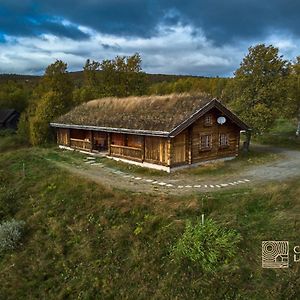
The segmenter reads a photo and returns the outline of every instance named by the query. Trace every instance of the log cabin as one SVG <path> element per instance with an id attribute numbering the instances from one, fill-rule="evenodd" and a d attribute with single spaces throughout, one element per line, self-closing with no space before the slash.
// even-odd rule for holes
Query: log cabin
<path id="1" fill-rule="evenodd" d="M 173 95 L 118 98 L 106 98 L 94 100 L 83 104 L 49 124 L 56 129 L 57 137 L 57 143 L 64 148 L 92 152 L 104 152 L 108 157 L 143 166 L 163 170 L 169 172 L 174 169 L 196 165 L 207 161 L 219 159 L 232 159 L 239 154 L 240 132 L 251 130 L 248 126 L 232 112 L 223 105 L 220 101 L 205 94 L 196 95 L 184 94 L 171 94 Z"/>

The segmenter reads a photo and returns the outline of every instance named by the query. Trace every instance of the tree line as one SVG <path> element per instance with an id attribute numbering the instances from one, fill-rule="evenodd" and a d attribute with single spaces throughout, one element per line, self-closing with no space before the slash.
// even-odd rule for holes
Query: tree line
<path id="1" fill-rule="evenodd" d="M 252 127 L 255 133 L 261 133 L 266 132 L 270 129 L 277 118 L 297 118 L 300 130 L 300 56 L 293 61 L 285 60 L 279 53 L 279 49 L 271 45 L 260 44 L 249 48 L 248 53 L 241 62 L 240 66 L 235 72 L 233 78 L 212 78 L 184 77 L 156 83 L 151 82 L 141 67 L 142 61 L 141 56 L 137 53 L 131 56 L 119 56 L 110 60 L 104 60 L 100 62 L 88 59 L 83 67 L 83 80 L 78 83 L 68 72 L 66 63 L 58 60 L 47 67 L 41 80 L 35 85 L 10 81 L 0 86 L 0 108 L 16 108 L 21 114 L 18 133 L 28 140 L 33 145 L 43 144 L 51 140 L 52 133 L 49 124 L 52 120 L 70 110 L 75 106 L 92 99 L 111 96 L 118 97 L 124 97 L 134 95 L 154 94 L 159 95 L 188 92 L 206 92 L 217 98 L 221 99 L 247 123 Z"/>

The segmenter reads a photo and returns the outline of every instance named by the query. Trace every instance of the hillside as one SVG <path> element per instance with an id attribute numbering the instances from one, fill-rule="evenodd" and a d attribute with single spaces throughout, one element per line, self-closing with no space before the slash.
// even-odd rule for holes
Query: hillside
<path id="1" fill-rule="evenodd" d="M 289 269 L 261 269 L 261 240 L 289 240 L 292 244 L 299 243 L 298 224 L 300 209 L 299 197 L 300 195 L 299 178 L 283 181 L 280 185 L 276 182 L 253 187 L 242 186 L 227 190 L 178 196 L 159 193 L 147 194 L 112 188 L 80 178 L 60 168 L 45 158 L 58 154 L 53 148 L 29 148 L 20 144 L 15 137 L 0 137 L 0 215 L 1 221 L 13 218 L 26 221 L 26 230 L 20 246 L 15 250 L 0 256 L 0 299 L 7 299 L 75 299 L 175 299 L 296 299 L 300 292 L 300 267 L 293 262 Z M 171 258 L 170 249 L 181 235 L 187 220 L 197 220 L 204 211 L 206 218 L 211 218 L 224 227 L 235 229 L 242 237 L 236 257 L 236 261 L 215 273 L 207 273 L 191 263 L 186 262 L 181 265 Z M 81 156 L 76 153 L 68 153 L 70 163 Z"/>
<path id="2" fill-rule="evenodd" d="M 35 75 L 29 75 L 9 74 L 0 74 L 0 85 L 9 81 L 13 81 L 19 83 L 36 83 L 40 80 L 41 76 Z M 177 75 L 155 74 L 147 74 L 146 72 L 146 77 L 148 82 L 151 84 L 163 82 L 170 82 L 175 81 L 179 79 L 190 78 L 205 78 L 202 76 L 181 75 Z M 75 84 L 80 86 L 82 84 L 83 80 L 83 71 L 76 71 L 74 72 L 69 72 L 69 76 L 74 80 Z M 101 73 L 101 71 L 98 72 Z"/>

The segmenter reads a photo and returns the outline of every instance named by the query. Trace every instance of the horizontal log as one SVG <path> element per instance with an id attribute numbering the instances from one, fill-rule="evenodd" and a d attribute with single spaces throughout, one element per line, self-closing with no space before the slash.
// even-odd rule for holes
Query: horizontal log
<path id="1" fill-rule="evenodd" d="M 141 148 L 133 147 L 125 146 L 121 145 L 117 145 L 111 144 L 110 146 L 113 148 L 120 148 L 132 150 L 143 150 Z"/>

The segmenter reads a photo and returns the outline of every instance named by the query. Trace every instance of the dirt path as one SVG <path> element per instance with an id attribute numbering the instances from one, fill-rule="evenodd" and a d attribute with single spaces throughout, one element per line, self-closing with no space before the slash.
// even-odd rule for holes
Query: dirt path
<path id="1" fill-rule="evenodd" d="M 266 151 L 280 154 L 280 159 L 261 165 L 255 165 L 242 169 L 239 173 L 223 174 L 212 176 L 207 176 L 203 175 L 199 176 L 176 173 L 161 177 L 159 175 L 157 178 L 144 176 L 135 175 L 110 168 L 101 163 L 87 163 L 85 167 L 72 165 L 60 162 L 55 162 L 58 166 L 68 170 L 72 173 L 85 178 L 88 178 L 96 182 L 116 188 L 130 190 L 134 192 L 151 193 L 181 194 L 183 193 L 202 192 L 234 187 L 238 185 L 253 185 L 262 183 L 268 181 L 281 181 L 290 178 L 300 176 L 300 151 L 296 151 L 279 148 L 263 146 L 259 146 L 261 151 Z"/>

